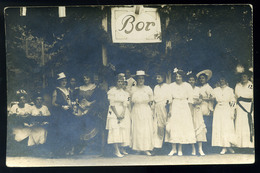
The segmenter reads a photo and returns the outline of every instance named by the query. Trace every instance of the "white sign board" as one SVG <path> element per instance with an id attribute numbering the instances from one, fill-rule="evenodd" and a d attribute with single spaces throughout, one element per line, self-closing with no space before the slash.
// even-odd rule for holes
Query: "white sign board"
<path id="1" fill-rule="evenodd" d="M 157 43 L 162 41 L 161 34 L 161 27 L 160 18 L 156 8 L 141 8 L 138 15 L 135 12 L 135 7 L 129 8 L 122 8 L 114 7 L 116 8 L 111 8 L 112 16 L 111 16 L 112 38 L 114 43 Z"/>

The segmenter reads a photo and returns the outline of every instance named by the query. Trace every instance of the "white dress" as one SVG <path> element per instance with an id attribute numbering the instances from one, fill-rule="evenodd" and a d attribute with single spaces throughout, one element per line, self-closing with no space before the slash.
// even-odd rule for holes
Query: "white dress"
<path id="1" fill-rule="evenodd" d="M 15 127 L 12 130 L 13 136 L 14 134 L 14 139 L 19 142 L 29 137 L 31 132 L 31 129 L 29 124 L 27 123 L 23 123 L 23 125 Z M 31 105 L 30 105 L 26 103 L 24 106 L 24 108 L 21 108 L 16 104 L 12 106 L 9 112 L 9 115 L 13 115 L 14 114 L 19 117 L 27 117 L 31 115 Z M 29 141 L 28 144 L 29 146 Z"/>
<path id="2" fill-rule="evenodd" d="M 131 98 L 134 105 L 133 106 L 131 114 L 132 122 L 132 142 L 131 146 L 133 150 L 144 151 L 148 150 L 152 150 L 154 148 L 153 129 L 153 118 L 152 111 L 148 103 L 153 100 L 153 93 L 152 89 L 148 86 L 144 86 L 140 88 L 141 87 L 134 86 L 133 88 L 132 86 Z"/>
<path id="3" fill-rule="evenodd" d="M 191 112 L 192 113 L 194 128 L 197 142 L 205 142 L 207 141 L 206 136 L 207 131 L 206 126 L 204 122 L 203 116 L 200 104 L 193 104 Z M 200 88 L 195 86 L 193 89 L 193 101 L 196 101 L 194 100 L 199 99 L 200 93 Z"/>
<path id="4" fill-rule="evenodd" d="M 223 88 L 218 87 L 213 90 L 214 97 L 216 98 L 217 104 L 214 111 L 213 115 L 212 140 L 212 146 L 228 147 L 232 147 L 230 145 L 235 143 L 235 139 L 234 122 L 233 120 L 234 116 L 234 110 L 230 105 L 231 102 L 235 102 L 235 99 L 233 89 L 227 86 Z"/>
<path id="5" fill-rule="evenodd" d="M 163 85 L 156 85 L 154 89 L 154 100 L 155 104 L 154 113 L 154 147 L 157 148 L 161 148 L 163 143 L 163 139 L 165 134 L 165 130 L 167 118 L 167 112 L 166 107 L 167 101 L 169 102 L 171 98 L 169 94 L 170 90 L 169 85 L 165 83 L 161 84 Z"/>
<path id="6" fill-rule="evenodd" d="M 254 148 L 254 137 L 252 143 L 250 140 L 250 132 L 248 120 L 248 114 L 238 105 L 236 105 L 237 117 L 236 115 L 235 126 L 235 130 L 237 139 L 236 143 L 237 147 L 246 148 Z M 253 86 L 252 82 L 249 81 L 246 85 L 243 86 L 241 83 L 238 83 L 235 88 L 235 94 L 237 98 L 241 97 L 251 99 L 253 98 Z M 249 102 L 240 101 L 240 104 L 250 113 L 251 105 L 253 103 Z"/>
<path id="7" fill-rule="evenodd" d="M 119 143 L 123 146 L 129 146 L 130 144 L 130 113 L 128 108 L 129 104 L 129 93 L 125 91 L 122 89 L 118 89 L 115 87 L 108 91 L 108 97 L 110 104 L 107 117 L 106 128 L 108 131 L 108 144 Z M 116 111 L 120 114 L 121 114 L 125 106 L 126 107 L 125 116 L 124 114 L 124 119 L 123 119 L 119 121 L 118 120 L 116 116 L 111 107 L 111 106 L 115 106 Z"/>
<path id="8" fill-rule="evenodd" d="M 175 82 L 171 84 L 170 85 L 170 90 L 169 94 L 171 94 L 172 99 L 171 112 L 171 116 L 168 120 L 166 127 L 166 134 L 165 141 L 171 143 L 176 143 L 185 144 L 196 143 L 196 139 L 195 134 L 192 117 L 190 108 L 188 103 L 192 103 L 193 101 L 193 94 L 191 85 L 185 82 L 181 83 L 180 85 Z"/>
<path id="9" fill-rule="evenodd" d="M 48 123 L 47 122 L 43 122 L 40 124 L 34 124 L 31 128 L 31 133 L 29 137 L 28 144 L 30 146 L 41 144 L 44 144 L 46 142 L 47 134 L 47 130 L 43 127 L 41 127 Z M 48 106 L 42 105 L 42 107 L 40 108 L 35 107 L 37 106 L 32 106 L 32 116 L 50 116 L 50 113 L 47 107 Z"/>
<path id="10" fill-rule="evenodd" d="M 210 111 L 213 111 L 213 102 L 211 101 L 204 101 L 201 103 L 201 107 L 202 113 L 203 115 L 208 116 L 210 115 Z M 200 87 L 200 93 L 203 98 L 208 98 L 211 96 L 209 95 L 213 95 L 213 90 L 211 86 L 207 83 L 206 84 Z"/>

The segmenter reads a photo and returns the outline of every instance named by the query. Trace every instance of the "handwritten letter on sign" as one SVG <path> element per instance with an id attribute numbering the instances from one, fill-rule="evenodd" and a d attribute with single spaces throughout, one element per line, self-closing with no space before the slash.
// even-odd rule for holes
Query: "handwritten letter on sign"
<path id="1" fill-rule="evenodd" d="M 157 43 L 162 41 L 161 34 L 161 27 L 160 18 L 156 8 L 143 8 L 140 12 L 139 14 L 135 14 L 135 9 L 133 8 L 116 8 L 118 7 L 110 9 L 112 10 L 111 22 L 113 43 Z"/>

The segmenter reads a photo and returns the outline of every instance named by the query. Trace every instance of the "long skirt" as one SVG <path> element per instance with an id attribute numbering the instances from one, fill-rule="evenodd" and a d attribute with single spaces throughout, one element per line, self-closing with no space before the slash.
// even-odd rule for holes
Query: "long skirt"
<path id="1" fill-rule="evenodd" d="M 12 132 L 14 136 L 15 141 L 19 142 L 29 137 L 31 133 L 31 128 L 29 127 L 15 127 L 17 128 L 13 128 L 13 132 Z M 29 143 L 28 144 L 29 146 Z"/>
<path id="2" fill-rule="evenodd" d="M 108 141 L 107 139 L 108 144 L 119 143 L 122 145 L 120 146 L 129 146 L 130 144 L 130 113 L 128 109 L 126 111 L 123 119 L 119 121 L 118 121 L 116 116 L 112 110 L 111 107 L 109 107 L 107 119 L 106 128 L 108 131 Z M 118 113 L 120 113 L 123 111 L 123 107 L 119 105 L 115 107 Z"/>
<path id="3" fill-rule="evenodd" d="M 46 130 L 42 127 L 32 127 L 31 129 L 31 133 L 30 133 L 28 142 L 28 146 L 31 146 L 40 144 L 44 144 L 46 142 L 47 134 L 47 130 Z"/>
<path id="4" fill-rule="evenodd" d="M 165 106 L 166 106 L 165 102 L 155 103 L 154 118 L 154 147 L 157 148 L 162 148 L 163 141 L 165 133 L 165 130 L 167 118 L 167 111 Z"/>
<path id="5" fill-rule="evenodd" d="M 234 122 L 232 118 L 233 116 L 232 114 L 234 113 L 232 109 L 230 107 L 228 103 L 225 103 L 221 105 L 219 104 L 216 105 L 213 115 L 213 119 L 212 138 L 212 146 L 229 147 L 231 147 L 232 146 L 230 145 L 235 143 L 235 139 Z"/>
<path id="6" fill-rule="evenodd" d="M 196 141 L 199 142 L 207 142 L 206 135 L 207 131 L 206 126 L 204 122 L 203 116 L 200 105 L 196 105 L 194 106 L 193 106 L 191 111 L 193 119 L 193 123 L 196 137 Z"/>
<path id="7" fill-rule="evenodd" d="M 254 139 L 251 143 L 250 138 L 250 130 L 248 121 L 248 117 L 247 113 L 243 110 L 237 105 L 237 114 L 235 122 L 235 126 L 236 140 L 236 146 L 242 148 L 254 148 Z M 240 101 L 241 105 L 250 113 L 251 103 L 244 102 Z"/>
<path id="8" fill-rule="evenodd" d="M 150 106 L 146 103 L 147 104 L 143 104 L 135 103 L 132 110 L 131 114 L 132 122 L 132 142 L 131 146 L 133 150 L 144 151 L 151 150 L 154 148 L 153 129 L 153 121 L 152 112 Z"/>
<path id="9" fill-rule="evenodd" d="M 196 143 L 196 140 L 191 111 L 188 104 L 187 100 L 173 100 L 172 105 L 171 116 L 168 121 L 166 127 L 166 131 L 165 142 L 173 143 L 186 144 Z"/>

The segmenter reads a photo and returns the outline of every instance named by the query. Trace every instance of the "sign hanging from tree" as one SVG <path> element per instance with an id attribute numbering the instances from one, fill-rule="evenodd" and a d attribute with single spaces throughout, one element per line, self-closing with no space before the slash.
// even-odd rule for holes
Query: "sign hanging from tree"
<path id="1" fill-rule="evenodd" d="M 156 8 L 139 8 L 138 6 L 138 9 L 134 7 L 130 8 L 120 8 L 116 7 L 111 9 L 112 14 L 111 19 L 112 34 L 113 42 L 116 43 L 157 43 L 162 41 L 161 34 L 161 28 L 160 17 L 158 13 Z"/>

